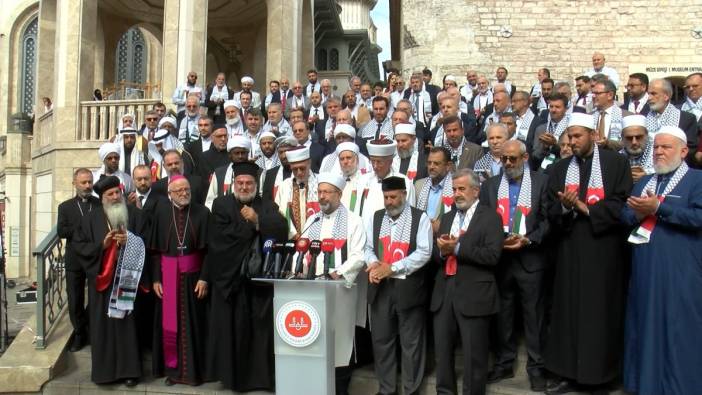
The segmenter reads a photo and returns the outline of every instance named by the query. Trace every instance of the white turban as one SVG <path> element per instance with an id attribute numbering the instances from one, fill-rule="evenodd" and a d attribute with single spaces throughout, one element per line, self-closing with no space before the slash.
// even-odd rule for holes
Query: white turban
<path id="1" fill-rule="evenodd" d="M 568 128 L 572 126 L 579 126 L 587 128 L 591 130 L 595 130 L 594 123 L 594 119 L 592 115 L 583 113 L 576 113 L 572 113 L 568 124 Z"/>
<path id="2" fill-rule="evenodd" d="M 286 151 L 285 155 L 288 162 L 289 163 L 301 162 L 310 158 L 310 152 L 308 147 L 302 146 L 304 148 L 296 148 L 292 150 Z"/>
<path id="3" fill-rule="evenodd" d="M 223 104 L 223 108 L 225 109 L 229 107 L 233 107 L 240 108 L 240 107 L 235 100 L 226 100 Z"/>
<path id="4" fill-rule="evenodd" d="M 251 143 L 249 139 L 243 136 L 239 135 L 235 135 L 230 138 L 227 143 L 227 151 L 230 151 L 235 148 L 243 148 L 251 152 L 252 147 Z"/>
<path id="5" fill-rule="evenodd" d="M 350 142 L 344 142 L 336 146 L 335 153 L 338 155 L 345 151 L 350 151 L 354 152 L 354 154 L 358 155 L 359 153 L 359 148 L 356 143 Z"/>
<path id="6" fill-rule="evenodd" d="M 397 145 L 395 141 L 391 141 L 391 143 L 385 144 L 376 144 L 371 141 L 367 141 L 367 149 L 370 156 L 383 157 L 394 156 L 396 152 L 396 147 Z"/>
<path id="7" fill-rule="evenodd" d="M 656 135 L 665 134 L 667 134 L 676 137 L 682 141 L 683 143 L 687 143 L 687 137 L 684 131 L 678 127 L 676 126 L 669 125 L 665 125 L 660 128 L 656 133 Z"/>
<path id="8" fill-rule="evenodd" d="M 333 132 L 335 137 L 339 134 L 344 134 L 351 137 L 351 138 L 355 138 L 356 137 L 356 133 L 355 129 L 352 125 L 346 124 L 337 124 Z"/>
<path id="9" fill-rule="evenodd" d="M 646 117 L 642 115 L 636 114 L 635 115 L 631 115 L 623 117 L 622 120 L 622 129 L 625 129 L 632 126 L 639 126 L 645 128 L 646 128 Z"/>
<path id="10" fill-rule="evenodd" d="M 415 126 L 409 123 L 400 123 L 396 125 L 394 129 L 395 135 L 400 134 L 406 134 L 416 136 L 416 130 Z"/>
<path id="11" fill-rule="evenodd" d="M 243 83 L 247 82 L 253 84 L 254 84 L 254 79 L 252 77 L 248 76 L 245 76 L 241 78 L 241 83 Z"/>
<path id="12" fill-rule="evenodd" d="M 334 173 L 324 172 L 317 175 L 317 184 L 326 183 L 331 184 L 341 191 L 343 191 L 346 184 L 345 179 L 341 175 Z"/>
<path id="13" fill-rule="evenodd" d="M 108 142 L 101 145 L 98 152 L 101 162 L 104 162 L 105 158 L 111 153 L 116 153 L 119 155 L 120 153 L 118 145 L 113 143 Z"/>
<path id="14" fill-rule="evenodd" d="M 159 128 L 162 128 L 165 123 L 169 123 L 173 126 L 176 127 L 177 125 L 177 120 L 174 118 L 169 116 L 165 116 L 159 120 L 158 125 Z"/>

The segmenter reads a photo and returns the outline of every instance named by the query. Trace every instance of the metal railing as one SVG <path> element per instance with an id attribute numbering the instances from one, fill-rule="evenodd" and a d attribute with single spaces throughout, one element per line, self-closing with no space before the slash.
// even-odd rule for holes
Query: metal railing
<path id="1" fill-rule="evenodd" d="M 37 276 L 36 332 L 35 339 L 35 348 L 40 349 L 46 348 L 48 336 L 54 324 L 59 318 L 67 303 L 65 280 L 64 249 L 64 243 L 58 236 L 55 226 L 32 252 L 36 260 Z"/>

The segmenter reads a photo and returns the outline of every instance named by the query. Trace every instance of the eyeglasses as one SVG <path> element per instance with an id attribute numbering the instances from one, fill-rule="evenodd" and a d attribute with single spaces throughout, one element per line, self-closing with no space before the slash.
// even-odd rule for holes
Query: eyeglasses
<path id="1" fill-rule="evenodd" d="M 178 189 L 173 189 L 169 191 L 172 193 L 178 194 L 185 193 L 190 193 L 191 189 L 187 187 L 185 187 Z"/>
<path id="2" fill-rule="evenodd" d="M 608 93 L 608 91 L 601 91 L 599 92 L 593 91 L 590 92 L 594 95 L 598 95 Z"/>
<path id="3" fill-rule="evenodd" d="M 501 161 L 505 163 L 508 162 L 516 163 L 520 158 L 519 156 L 501 156 Z"/>
<path id="4" fill-rule="evenodd" d="M 196 108 L 199 106 L 195 105 L 186 105 L 186 108 Z"/>
<path id="5" fill-rule="evenodd" d="M 159 119 L 156 117 L 148 117 L 147 116 L 146 121 L 156 121 Z"/>

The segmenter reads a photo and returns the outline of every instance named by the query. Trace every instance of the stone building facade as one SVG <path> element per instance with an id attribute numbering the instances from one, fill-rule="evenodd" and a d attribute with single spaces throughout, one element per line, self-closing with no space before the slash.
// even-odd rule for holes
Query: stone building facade
<path id="1" fill-rule="evenodd" d="M 536 81 L 537 68 L 549 67 L 553 80 L 571 80 L 591 67 L 591 55 L 595 50 L 605 54 L 607 65 L 617 70 L 624 85 L 630 73 L 645 72 L 650 78 L 670 77 L 679 84 L 680 78 L 694 71 L 702 71 L 702 2 L 685 0 L 550 0 L 457 0 L 449 1 L 431 0 L 390 0 L 393 46 L 402 48 L 392 59 L 400 61 L 403 74 L 410 74 L 427 66 L 434 72 L 433 82 L 440 85 L 442 75 L 453 73 L 463 84 L 467 70 L 473 69 L 493 80 L 497 66 L 505 66 L 509 71 L 508 78 L 520 88 L 528 90 Z"/>

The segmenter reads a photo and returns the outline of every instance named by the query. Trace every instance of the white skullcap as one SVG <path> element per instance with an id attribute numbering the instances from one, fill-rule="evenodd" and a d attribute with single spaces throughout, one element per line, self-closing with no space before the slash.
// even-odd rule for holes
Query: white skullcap
<path id="1" fill-rule="evenodd" d="M 123 114 L 121 118 L 122 120 L 127 117 L 129 117 L 133 119 L 135 119 L 135 118 L 134 114 L 130 113 L 126 113 L 124 114 Z"/>
<path id="2" fill-rule="evenodd" d="M 111 153 L 116 153 L 119 155 L 120 153 L 118 145 L 113 143 L 108 142 L 101 145 L 98 152 L 101 162 L 104 162 L 105 158 Z"/>
<path id="3" fill-rule="evenodd" d="M 153 141 L 156 144 L 162 144 L 164 139 L 168 136 L 170 132 L 166 129 L 158 129 L 156 133 L 154 134 Z"/>
<path id="4" fill-rule="evenodd" d="M 396 145 L 397 145 L 395 141 L 387 140 L 390 143 L 381 144 L 383 143 L 374 143 L 378 140 L 371 140 L 366 143 L 369 156 L 384 157 L 390 156 L 394 156 L 396 152 Z"/>
<path id="5" fill-rule="evenodd" d="M 160 128 L 166 123 L 170 123 L 173 127 L 177 126 L 177 121 L 175 118 L 168 116 L 164 116 L 166 117 L 161 118 L 158 123 L 158 127 Z"/>
<path id="6" fill-rule="evenodd" d="M 243 83 L 248 82 L 252 84 L 254 83 L 254 79 L 252 77 L 248 76 L 245 76 L 241 78 L 241 83 Z"/>
<path id="7" fill-rule="evenodd" d="M 321 173 L 317 176 L 317 184 L 326 183 L 331 184 L 341 191 L 343 191 L 346 184 L 345 179 L 341 175 L 334 173 L 325 172 Z"/>
<path id="8" fill-rule="evenodd" d="M 622 118 L 622 129 L 625 129 L 632 126 L 638 126 L 646 128 L 646 117 L 642 115 L 636 114 L 634 115 L 629 115 Z"/>
<path id="9" fill-rule="evenodd" d="M 575 126 L 579 126 L 587 128 L 593 130 L 595 129 L 594 124 L 594 119 L 592 115 L 583 113 L 577 113 L 575 112 L 571 114 L 569 122 L 567 127 Z"/>
<path id="10" fill-rule="evenodd" d="M 296 138 L 292 136 L 281 136 L 276 138 L 274 145 L 276 148 L 283 147 L 295 147 L 299 144 Z"/>
<path id="11" fill-rule="evenodd" d="M 447 75 L 444 77 L 444 81 L 451 81 L 456 82 L 456 77 L 452 75 Z"/>
<path id="12" fill-rule="evenodd" d="M 416 136 L 416 133 L 415 126 L 409 123 L 400 123 L 395 126 L 394 131 L 394 135 L 401 134 L 406 134 Z"/>
<path id="13" fill-rule="evenodd" d="M 359 153 L 359 147 L 353 142 L 344 142 L 342 143 L 337 145 L 336 149 L 335 150 L 336 155 L 338 155 L 345 151 L 350 151 L 354 152 L 354 154 L 358 155 Z"/>
<path id="14" fill-rule="evenodd" d="M 225 109 L 229 107 L 233 107 L 240 108 L 236 101 L 234 100 L 225 100 L 223 104 L 223 108 Z"/>
<path id="15" fill-rule="evenodd" d="M 290 163 L 301 162 L 310 158 L 310 153 L 309 149 L 305 146 L 301 146 L 285 152 L 285 156 L 289 164 Z"/>
<path id="16" fill-rule="evenodd" d="M 337 124 L 334 130 L 334 137 L 338 136 L 337 135 L 342 133 L 352 138 L 356 138 L 356 133 L 355 129 L 352 125 L 346 124 Z"/>
<path id="17" fill-rule="evenodd" d="M 243 136 L 239 135 L 235 135 L 230 138 L 227 142 L 227 151 L 230 151 L 235 148 L 244 148 L 250 152 L 252 148 L 251 143 L 249 139 Z"/>
<path id="18" fill-rule="evenodd" d="M 669 125 L 665 125 L 660 128 L 656 133 L 656 135 L 663 134 L 667 134 L 676 137 L 682 141 L 682 142 L 687 143 L 687 137 L 684 131 L 678 127 L 676 126 Z"/>
<path id="19" fill-rule="evenodd" d="M 276 139 L 277 137 L 275 134 L 269 131 L 265 131 L 260 135 L 259 140 L 261 140 L 265 138 L 271 138 Z"/>

